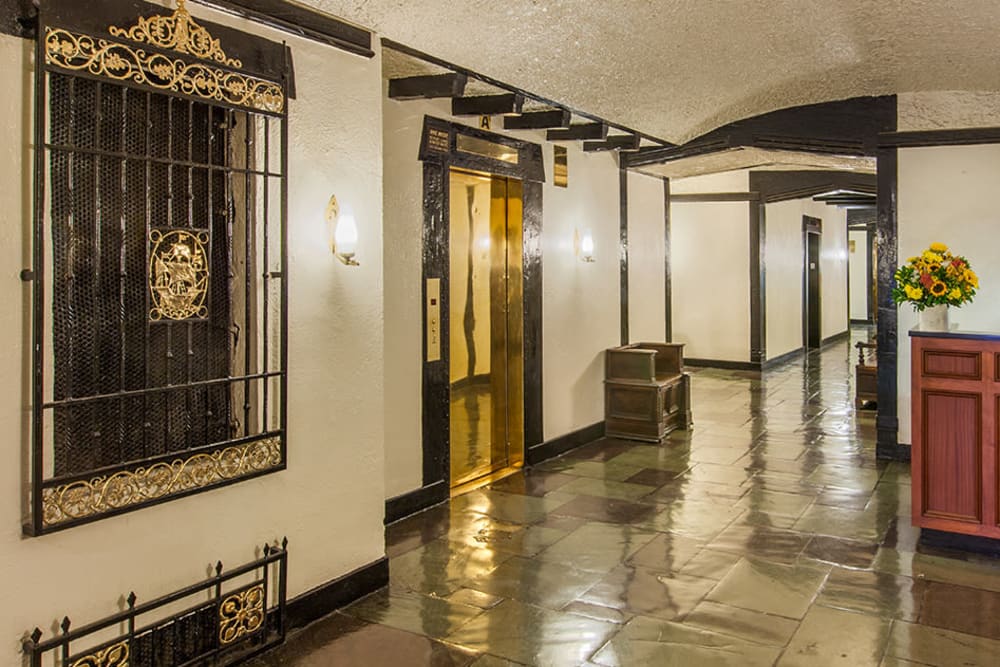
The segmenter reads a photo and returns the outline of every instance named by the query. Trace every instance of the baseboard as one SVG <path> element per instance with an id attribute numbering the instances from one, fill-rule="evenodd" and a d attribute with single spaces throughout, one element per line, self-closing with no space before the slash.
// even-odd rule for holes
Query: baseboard
<path id="1" fill-rule="evenodd" d="M 996 557 L 1000 555 L 1000 540 L 979 536 L 922 528 L 919 540 L 919 544 L 933 547 L 979 553 Z"/>
<path id="2" fill-rule="evenodd" d="M 800 347 L 773 358 L 765 360 L 763 367 L 765 370 L 789 361 L 804 354 L 804 348 Z"/>
<path id="3" fill-rule="evenodd" d="M 704 367 L 731 370 L 761 371 L 761 364 L 756 362 L 750 362 L 693 358 L 685 357 L 683 361 L 685 365 L 695 367 Z"/>
<path id="4" fill-rule="evenodd" d="M 828 337 L 823 339 L 821 343 L 821 347 L 831 344 L 843 341 L 844 340 L 848 340 L 850 336 L 850 332 L 849 328 L 841 332 Z"/>
<path id="5" fill-rule="evenodd" d="M 873 325 L 874 321 L 870 319 L 850 319 L 848 324 L 855 325 Z"/>
<path id="6" fill-rule="evenodd" d="M 439 481 L 403 494 L 387 499 L 385 503 L 385 515 L 384 524 L 389 524 L 447 500 L 449 496 L 449 488 L 447 482 L 443 480 Z"/>
<path id="7" fill-rule="evenodd" d="M 594 441 L 604 436 L 605 430 L 605 424 L 603 420 L 594 424 L 531 447 L 526 451 L 526 463 L 530 466 L 558 456 L 590 442 Z"/>
<path id="8" fill-rule="evenodd" d="M 389 578 L 389 561 L 385 556 L 378 560 L 299 595 L 288 601 L 286 609 L 289 627 L 294 628 L 302 627 L 346 605 L 387 585 Z"/>
<path id="9" fill-rule="evenodd" d="M 888 444 L 890 443 L 877 443 L 876 448 L 876 458 L 882 460 L 886 460 L 907 462 L 911 460 L 911 445 L 902 443 Z"/>

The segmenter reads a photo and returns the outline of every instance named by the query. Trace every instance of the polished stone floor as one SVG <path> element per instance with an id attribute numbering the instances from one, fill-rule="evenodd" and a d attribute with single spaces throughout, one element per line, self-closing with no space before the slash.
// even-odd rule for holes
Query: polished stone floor
<path id="1" fill-rule="evenodd" d="M 387 532 L 391 585 L 290 637 L 287 645 L 258 663 L 262 665 L 416 665 L 598 665 L 850 665 L 1000 665 L 1000 563 L 981 557 L 917 547 L 918 532 L 910 526 L 910 482 L 908 465 L 875 461 L 873 414 L 853 411 L 853 353 L 843 341 L 763 374 L 703 370 L 693 373 L 693 431 L 674 434 L 662 447 L 603 438 L 564 456 L 394 524 Z"/>

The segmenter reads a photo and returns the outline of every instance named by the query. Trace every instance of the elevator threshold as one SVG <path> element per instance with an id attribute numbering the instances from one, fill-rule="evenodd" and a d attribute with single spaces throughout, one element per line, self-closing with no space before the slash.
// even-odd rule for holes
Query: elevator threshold
<path id="1" fill-rule="evenodd" d="M 485 475 L 479 476 L 467 481 L 460 482 L 451 488 L 450 495 L 453 498 L 467 493 L 510 476 L 522 470 L 523 464 L 518 464 L 506 467 Z"/>

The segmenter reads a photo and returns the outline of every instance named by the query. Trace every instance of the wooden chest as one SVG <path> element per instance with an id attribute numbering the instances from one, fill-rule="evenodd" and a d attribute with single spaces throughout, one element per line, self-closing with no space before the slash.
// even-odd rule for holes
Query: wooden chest
<path id="1" fill-rule="evenodd" d="M 690 407 L 690 378 L 683 370 L 683 344 L 661 343 L 638 343 L 607 350 L 605 369 L 605 416 L 607 436 L 659 443 L 671 430 L 688 428 L 691 422 Z"/>

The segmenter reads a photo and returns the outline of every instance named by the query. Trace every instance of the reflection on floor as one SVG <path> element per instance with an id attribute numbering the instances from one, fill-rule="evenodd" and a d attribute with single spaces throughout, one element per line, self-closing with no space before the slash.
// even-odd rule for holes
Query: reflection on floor
<path id="1" fill-rule="evenodd" d="M 705 370 L 693 374 L 694 431 L 673 434 L 665 447 L 602 439 L 560 458 L 397 523 L 387 530 L 392 585 L 300 632 L 260 665 L 627 665 L 995 665 L 1000 651 L 1000 563 L 968 555 L 918 549 L 910 518 L 908 465 L 875 461 L 873 449 L 874 415 L 852 411 L 852 349 L 843 341 L 763 375 Z"/>
<path id="2" fill-rule="evenodd" d="M 486 381 L 462 385 L 453 385 L 451 390 L 450 427 L 452 470 L 452 480 L 459 483 L 491 472 L 491 421 L 492 412 L 490 383 Z"/>

